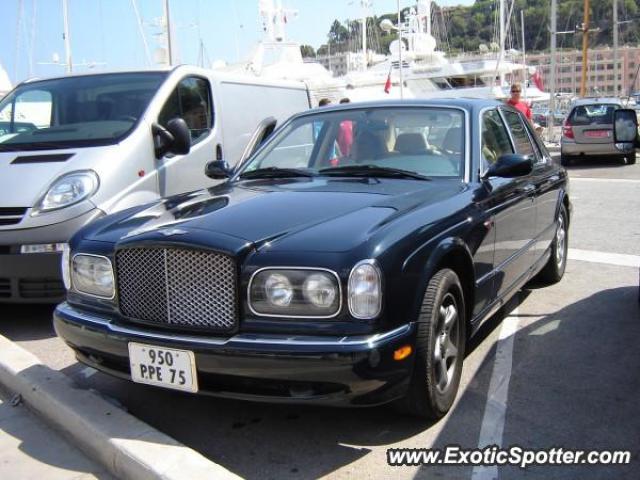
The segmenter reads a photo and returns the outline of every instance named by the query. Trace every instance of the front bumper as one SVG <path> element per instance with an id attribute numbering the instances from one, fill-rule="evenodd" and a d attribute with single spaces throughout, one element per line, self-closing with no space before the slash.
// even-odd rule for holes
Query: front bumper
<path id="1" fill-rule="evenodd" d="M 61 253 L 44 253 L 20 254 L 20 246 L 30 244 L 66 243 L 73 234 L 86 224 L 104 215 L 101 210 L 95 209 L 87 213 L 64 222 L 45 226 L 26 229 L 6 229 L 0 230 L 0 303 L 58 303 L 64 299 L 65 291 L 62 281 L 60 265 Z"/>
<path id="2" fill-rule="evenodd" d="M 200 393 L 223 397 L 259 401 L 297 403 L 316 403 L 330 405 L 377 405 L 397 399 L 405 394 L 413 366 L 413 354 L 401 361 L 393 360 L 393 353 L 398 347 L 415 343 L 415 325 L 411 323 L 385 333 L 350 337 L 322 337 L 241 333 L 228 338 L 188 335 L 154 331 L 136 326 L 121 324 L 117 320 L 79 310 L 63 302 L 54 312 L 54 326 L 56 331 L 76 353 L 78 360 L 97 369 L 124 379 L 130 379 L 128 343 L 132 341 L 158 346 L 194 351 Z"/>

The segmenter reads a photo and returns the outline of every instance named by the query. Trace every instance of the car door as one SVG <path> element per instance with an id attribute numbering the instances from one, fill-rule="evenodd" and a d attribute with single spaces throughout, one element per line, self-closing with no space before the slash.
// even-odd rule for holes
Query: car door
<path id="1" fill-rule="evenodd" d="M 536 204 L 536 218 L 535 241 L 533 248 L 534 262 L 540 259 L 551 243 L 554 237 L 556 229 L 556 216 L 561 199 L 560 195 L 561 191 L 559 187 L 562 181 L 561 171 L 558 166 L 552 159 L 541 140 L 537 136 L 529 125 L 525 123 L 533 148 L 536 161 L 532 173 L 532 180 L 535 188 Z"/>
<path id="2" fill-rule="evenodd" d="M 535 230 L 536 213 L 535 204 L 535 189 L 529 176 L 513 178 L 492 177 L 485 180 L 489 192 L 486 206 L 492 215 L 491 219 L 495 237 L 493 267 L 493 284 L 492 288 L 494 295 L 501 296 L 505 294 L 527 274 L 531 265 L 532 257 L 531 248 Z M 482 173 L 502 155 L 516 153 L 519 147 L 517 143 L 518 135 L 514 136 L 507 126 L 506 117 L 514 112 L 504 109 L 492 109 L 483 113 L 482 122 Z"/>
<path id="3" fill-rule="evenodd" d="M 158 116 L 158 123 L 165 127 L 170 120 L 178 117 L 184 119 L 189 129 L 191 136 L 191 151 L 185 155 L 168 154 L 158 160 L 158 173 L 160 193 L 163 197 L 195 190 L 204 187 L 212 182 L 204 175 L 205 166 L 208 162 L 215 159 L 219 151 L 221 157 L 221 137 L 219 128 L 215 128 L 214 119 L 214 113 L 210 82 L 206 78 L 198 76 L 187 76 L 179 82 L 168 98 Z"/>

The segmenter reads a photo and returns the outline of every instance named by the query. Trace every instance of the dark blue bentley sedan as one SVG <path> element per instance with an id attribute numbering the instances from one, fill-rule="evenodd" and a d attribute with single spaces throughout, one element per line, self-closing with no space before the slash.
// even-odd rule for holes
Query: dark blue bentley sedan
<path id="1" fill-rule="evenodd" d="M 311 402 L 338 405 L 372 405 L 395 401 L 404 411 L 427 418 L 439 418 L 449 410 L 457 392 L 467 342 L 481 324 L 533 277 L 549 283 L 559 281 L 565 271 L 571 206 L 566 175 L 519 112 L 498 102 L 469 99 L 350 104 L 304 112 L 291 118 L 246 161 L 232 170 L 222 160 L 209 163 L 206 174 L 222 181 L 212 188 L 166 199 L 100 219 L 74 235 L 62 264 L 69 298 L 54 311 L 55 331 L 74 349 L 79 360 L 102 371 L 139 383 L 218 396 L 276 402 Z"/>

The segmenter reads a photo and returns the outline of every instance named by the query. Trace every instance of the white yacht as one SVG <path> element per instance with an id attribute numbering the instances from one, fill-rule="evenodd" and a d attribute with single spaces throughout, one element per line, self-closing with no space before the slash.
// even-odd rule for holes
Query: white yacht
<path id="1" fill-rule="evenodd" d="M 8 75 L 5 69 L 0 64 L 0 98 L 4 97 L 13 88 Z"/>
<path id="2" fill-rule="evenodd" d="M 512 81 L 526 77 L 524 97 L 529 101 L 548 100 L 549 94 L 541 91 L 528 80 L 529 76 L 534 74 L 535 69 L 507 59 L 504 53 L 504 44 L 494 58 L 481 57 L 472 60 L 460 61 L 447 59 L 443 51 L 436 50 L 436 41 L 431 32 L 431 0 L 418 0 L 416 6 L 411 9 L 403 24 L 396 26 L 387 21 L 380 26 L 387 31 L 398 31 L 404 40 L 395 40 L 390 45 L 389 54 L 385 60 L 362 70 L 348 73 L 344 78 L 349 97 L 353 100 L 366 100 L 388 98 L 428 98 L 461 97 L 504 99 L 509 97 L 509 88 Z M 403 89 L 399 88 L 402 77 Z M 370 65 L 371 61 L 363 62 Z"/>

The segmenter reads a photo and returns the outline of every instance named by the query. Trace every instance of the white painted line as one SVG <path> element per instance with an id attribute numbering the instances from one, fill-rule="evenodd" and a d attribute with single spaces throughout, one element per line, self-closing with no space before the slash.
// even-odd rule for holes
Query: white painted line
<path id="1" fill-rule="evenodd" d="M 570 248 L 568 251 L 568 257 L 570 260 L 574 260 L 620 266 L 640 268 L 640 256 L 636 255 L 612 253 L 596 251 L 576 249 Z"/>
<path id="2" fill-rule="evenodd" d="M 479 448 L 494 445 L 501 446 L 504 428 L 508 394 L 512 365 L 512 356 L 514 340 L 514 336 L 518 328 L 518 308 L 516 307 L 502 322 L 496 349 L 495 359 L 486 402 L 478 443 Z M 472 480 L 496 480 L 498 476 L 497 466 L 474 466 L 472 473 Z"/>
<path id="3" fill-rule="evenodd" d="M 640 179 L 629 179 L 607 178 L 580 177 L 578 176 L 570 176 L 570 182 L 576 181 L 589 182 L 615 183 L 630 183 L 635 184 L 640 183 Z"/>
<path id="4" fill-rule="evenodd" d="M 97 373 L 97 370 L 91 367 L 87 367 L 80 371 L 80 375 L 85 379 L 87 379 Z"/>

